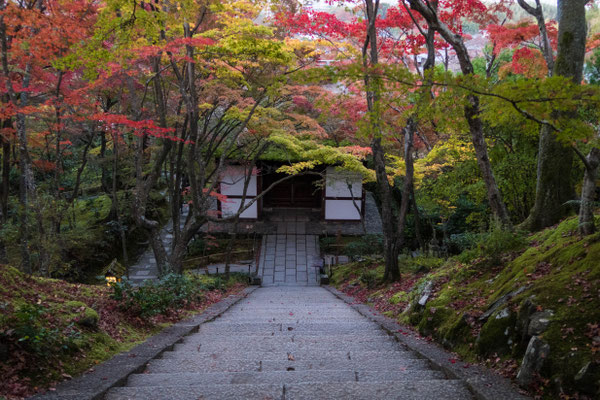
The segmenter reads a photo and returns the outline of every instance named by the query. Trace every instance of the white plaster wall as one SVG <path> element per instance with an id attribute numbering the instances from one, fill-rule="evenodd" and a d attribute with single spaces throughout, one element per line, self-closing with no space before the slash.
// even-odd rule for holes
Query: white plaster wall
<path id="1" fill-rule="evenodd" d="M 325 220 L 361 220 L 361 214 L 354 205 L 352 200 L 326 200 L 325 209 Z M 362 212 L 362 204 L 361 199 L 355 199 L 356 205 Z"/>
<path id="2" fill-rule="evenodd" d="M 326 171 L 326 189 L 325 196 L 328 197 L 347 197 L 362 198 L 362 177 L 358 174 L 345 171 L 336 171 L 335 167 L 328 167 Z M 352 193 L 348 187 L 348 183 L 351 183 Z"/>
<path id="3" fill-rule="evenodd" d="M 229 166 L 221 175 L 221 179 L 220 192 L 225 195 L 231 195 L 242 196 L 243 194 L 245 180 L 244 175 L 246 169 L 241 166 Z M 257 175 L 255 174 L 251 176 L 246 195 L 249 196 L 257 196 Z"/>
<path id="4" fill-rule="evenodd" d="M 221 207 L 222 217 L 227 217 L 236 214 L 239 210 L 242 199 L 233 199 L 229 198 L 226 202 L 221 202 Z M 245 218 L 254 219 L 258 218 L 258 211 L 257 202 L 254 203 L 240 215 L 241 218 Z M 246 203 L 250 202 L 250 199 L 246 199 Z"/>

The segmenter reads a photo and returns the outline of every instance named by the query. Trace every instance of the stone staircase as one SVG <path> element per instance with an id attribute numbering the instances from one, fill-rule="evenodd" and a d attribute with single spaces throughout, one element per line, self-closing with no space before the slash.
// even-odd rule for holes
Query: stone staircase
<path id="1" fill-rule="evenodd" d="M 375 399 L 453 400 L 474 399 L 462 381 L 448 379 L 443 372 L 433 369 L 427 360 L 422 359 L 328 291 L 319 287 L 272 286 L 260 288 L 214 321 L 201 325 L 200 330 L 149 363 L 144 372 L 129 376 L 125 386 L 111 389 L 104 398 L 109 400 L 144 399 Z"/>

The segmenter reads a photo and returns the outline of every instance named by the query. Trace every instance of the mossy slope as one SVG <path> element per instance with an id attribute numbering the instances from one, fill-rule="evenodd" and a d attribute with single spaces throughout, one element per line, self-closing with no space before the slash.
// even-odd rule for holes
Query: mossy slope
<path id="1" fill-rule="evenodd" d="M 555 398 L 557 389 L 575 393 L 578 389 L 574 377 L 585 364 L 600 362 L 600 233 L 586 237 L 577 236 L 577 219 L 571 218 L 554 227 L 530 236 L 524 249 L 507 254 L 482 255 L 466 263 L 464 255 L 450 259 L 425 274 L 415 274 L 415 264 L 423 264 L 423 260 L 402 259 L 404 283 L 392 286 L 380 286 L 371 290 L 362 287 L 360 278 L 369 267 L 364 264 L 348 265 L 336 270 L 334 283 L 349 293 L 358 293 L 379 309 L 405 323 L 415 326 L 422 335 L 430 336 L 468 360 L 484 362 L 510 376 L 515 376 L 530 336 L 519 324 L 518 316 L 523 314 L 523 304 L 529 298 L 531 312 L 552 314 L 549 325 L 538 336 L 550 345 L 550 354 L 541 373 L 541 378 L 533 384 L 532 389 L 548 398 Z M 507 294 L 515 294 L 505 302 L 501 302 L 487 320 L 479 317 Z M 418 304 L 427 283 L 431 284 L 432 292 L 424 306 Z M 378 276 L 382 277 L 381 268 L 377 268 Z M 428 264 L 437 265 L 433 259 Z"/>

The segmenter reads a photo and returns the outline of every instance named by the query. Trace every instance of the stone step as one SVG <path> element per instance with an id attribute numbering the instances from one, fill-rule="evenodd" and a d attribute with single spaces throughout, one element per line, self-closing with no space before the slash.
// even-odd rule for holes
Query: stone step
<path id="1" fill-rule="evenodd" d="M 311 323 L 323 323 L 327 322 L 345 324 L 350 324 L 357 323 L 365 320 L 357 317 L 331 317 L 319 316 L 299 317 L 295 316 L 281 316 L 277 317 L 259 316 L 246 316 L 237 318 L 233 317 L 220 318 L 216 323 L 240 323 L 242 324 L 264 322 L 271 323 L 275 322 L 280 323 L 298 323 L 302 324 Z"/>
<path id="2" fill-rule="evenodd" d="M 416 380 L 407 382 L 349 382 L 342 385 L 332 384 L 306 383 L 290 385 L 285 385 L 285 400 L 307 400 L 311 399 L 328 400 L 337 400 L 341 399 L 348 400 L 367 400 L 371 399 L 384 400 L 392 399 L 397 400 L 475 400 L 468 389 L 462 382 L 455 380 Z"/>
<path id="3" fill-rule="evenodd" d="M 196 386 L 174 387 L 118 387 L 110 389 L 106 395 L 104 400 L 187 400 L 194 399 L 211 400 L 234 399 L 244 400 L 248 399 L 265 399 L 278 400 L 283 398 L 283 385 L 279 384 L 273 385 L 263 385 L 241 384 L 239 385 L 210 385 Z"/>
<path id="4" fill-rule="evenodd" d="M 228 362 L 232 360 L 248 360 L 252 361 L 261 360 L 264 362 L 269 361 L 289 361 L 291 357 L 295 361 L 319 362 L 332 361 L 343 361 L 366 362 L 378 360 L 384 361 L 389 360 L 396 360 L 417 359 L 421 358 L 415 353 L 410 351 L 350 351 L 346 350 L 340 351 L 304 350 L 305 351 L 287 352 L 283 351 L 277 352 L 272 352 L 246 351 L 242 349 L 232 349 L 228 351 L 212 352 L 202 352 L 192 351 L 184 352 L 170 351 L 162 353 L 161 359 L 173 359 L 182 361 L 195 360 L 220 360 L 224 362 Z"/>
<path id="5" fill-rule="evenodd" d="M 200 330 L 201 333 L 207 332 L 216 333 L 230 334 L 234 333 L 239 334 L 251 333 L 256 334 L 277 332 L 286 330 L 291 327 L 296 332 L 320 332 L 333 334 L 342 332 L 348 334 L 361 332 L 365 333 L 382 330 L 375 323 L 369 322 L 344 323 L 318 322 L 304 322 L 299 324 L 295 322 L 291 323 L 275 322 L 256 322 L 243 324 L 229 321 L 222 322 L 219 319 L 203 325 Z"/>
<path id="6" fill-rule="evenodd" d="M 173 359 L 156 359 L 151 361 L 144 372 L 155 373 L 200 372 L 215 372 L 219 371 L 230 372 L 249 372 L 286 371 L 292 367 L 295 371 L 314 370 L 334 370 L 393 371 L 416 370 L 430 370 L 431 366 L 427 360 L 419 359 L 404 359 L 396 358 L 392 360 L 384 360 L 378 359 L 359 362 L 346 359 L 327 359 L 304 361 L 292 361 L 288 360 L 280 361 L 268 360 L 264 361 L 235 359 L 231 360 L 225 360 L 206 358 L 196 359 L 179 359 L 176 364 Z"/>
<path id="7" fill-rule="evenodd" d="M 278 318 L 288 318 L 292 319 L 297 318 L 313 318 L 326 320 L 331 319 L 332 310 L 320 310 L 314 311 L 307 307 L 293 307 L 295 308 L 290 308 L 273 311 L 262 311 L 250 309 L 245 309 L 240 311 L 236 310 L 230 314 L 219 318 L 220 321 L 225 321 L 240 317 L 269 318 L 273 317 Z M 336 312 L 335 319 L 353 319 L 359 321 L 364 319 L 357 313 L 352 311 L 341 310 Z"/>
<path id="8" fill-rule="evenodd" d="M 296 352 L 306 350 L 317 351 L 369 351 L 380 350 L 393 351 L 402 349 L 398 343 L 390 342 L 344 343 L 338 343 L 334 344 L 326 343 L 309 343 L 305 342 L 293 343 L 262 342 L 256 343 L 250 343 L 242 341 L 230 341 L 213 343 L 201 341 L 196 343 L 188 341 L 188 342 L 176 344 L 173 351 L 178 351 L 187 352 L 191 351 L 202 352 L 220 352 L 233 351 L 242 352 L 249 349 L 258 352 Z"/>
<path id="9" fill-rule="evenodd" d="M 381 336 L 349 335 L 331 336 L 333 335 L 311 336 L 306 336 L 297 333 L 296 335 L 280 336 L 255 336 L 233 335 L 229 337 L 206 335 L 193 335 L 186 338 L 182 344 L 206 345 L 204 344 L 217 346 L 222 345 L 232 345 L 254 346 L 259 345 L 284 346 L 292 343 L 301 346 L 308 346 L 317 345 L 332 348 L 340 345 L 345 346 L 349 344 L 367 344 L 368 346 L 380 344 L 385 345 L 398 343 L 394 339 L 389 336 Z"/>
<path id="10" fill-rule="evenodd" d="M 340 341 L 360 337 L 369 338 L 372 340 L 379 340 L 379 338 L 390 338 L 390 336 L 385 332 L 381 330 L 372 332 L 363 331 L 344 333 L 337 335 L 333 332 L 329 331 L 303 331 L 295 329 L 295 327 L 282 325 L 281 328 L 277 328 L 276 330 L 268 331 L 261 334 L 247 333 L 239 334 L 237 333 L 231 334 L 231 337 L 241 337 L 251 342 L 251 341 L 266 337 L 271 337 L 288 338 L 293 336 L 297 337 L 312 338 L 324 337 L 325 339 L 330 338 L 339 338 Z M 201 326 L 201 333 L 198 337 L 203 337 L 209 340 L 215 339 L 222 340 L 224 339 L 223 333 L 219 332 L 204 331 Z"/>
<path id="11" fill-rule="evenodd" d="M 234 399 L 312 400 L 316 399 L 323 400 L 335 399 L 362 400 L 376 399 L 381 400 L 472 400 L 473 396 L 461 382 L 452 380 L 427 380 L 407 382 L 348 382 L 343 384 L 313 383 L 265 385 L 248 384 L 226 385 L 213 385 L 172 387 L 168 386 L 158 387 L 119 387 L 111 389 L 106 396 L 105 400 L 179 400 L 196 399 L 211 400 Z"/>
<path id="12" fill-rule="evenodd" d="M 290 370 L 288 371 L 246 372 L 219 372 L 197 373 L 148 373 L 131 375 L 128 380 L 127 385 L 133 387 L 164 386 L 185 386 L 229 384 L 268 384 L 319 383 L 342 383 L 349 382 L 406 381 L 444 379 L 444 374 L 439 371 L 425 370 L 409 370 L 388 372 L 376 371 L 330 370 L 306 370 L 300 371 Z"/>
<path id="13" fill-rule="evenodd" d="M 232 314 L 250 313 L 269 314 L 283 314 L 291 312 L 309 315 L 316 315 L 330 313 L 333 311 L 331 307 L 329 307 L 318 305 L 273 305 L 273 307 L 268 307 L 249 305 L 240 306 L 230 310 Z M 338 313 L 359 316 L 360 314 L 352 309 L 338 309 L 333 310 Z"/>
<path id="14" fill-rule="evenodd" d="M 359 314 L 343 310 L 337 311 L 328 310 L 319 312 L 303 311 L 307 307 L 297 307 L 295 308 L 289 308 L 283 311 L 269 312 L 259 312 L 253 313 L 253 310 L 235 311 L 229 315 L 221 316 L 218 321 L 229 321 L 234 319 L 244 321 L 254 319 L 269 319 L 273 318 L 294 320 L 300 318 L 310 318 L 323 320 L 324 322 L 330 320 L 346 320 L 359 322 L 365 320 Z"/>

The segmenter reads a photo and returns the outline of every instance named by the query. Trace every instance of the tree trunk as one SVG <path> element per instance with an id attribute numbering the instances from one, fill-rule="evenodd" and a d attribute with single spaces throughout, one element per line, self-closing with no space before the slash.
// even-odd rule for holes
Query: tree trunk
<path id="1" fill-rule="evenodd" d="M 491 166 L 487 150 L 487 146 L 484 138 L 482 121 L 479 117 L 480 111 L 479 97 L 470 94 L 468 103 L 464 108 L 464 113 L 467 120 L 472 141 L 475 151 L 479 167 L 486 185 L 488 202 L 493 213 L 501 222 L 504 226 L 508 227 L 512 226 L 509 215 L 496 182 Z M 431 3 L 420 0 L 408 0 L 411 7 L 424 17 L 430 28 L 436 31 L 451 45 L 457 56 L 461 68 L 461 72 L 465 75 L 473 74 L 474 68 L 467 49 L 463 39 L 460 35 L 455 34 L 446 24 L 440 21 L 437 11 L 437 1 Z"/>
<path id="2" fill-rule="evenodd" d="M 121 241 L 123 264 L 127 266 L 128 262 L 128 257 L 126 241 L 126 236 L 125 231 L 122 224 L 122 219 L 120 214 L 120 210 L 118 198 L 117 176 L 118 166 L 118 138 L 117 133 L 114 133 L 113 138 L 113 153 L 114 157 L 113 162 L 113 169 L 112 198 L 113 199 L 112 204 L 114 208 L 114 213 L 117 224 L 119 231 L 119 236 Z"/>
<path id="3" fill-rule="evenodd" d="M 364 80 L 365 84 L 368 110 L 370 115 L 373 138 L 371 146 L 376 175 L 376 179 L 381 201 L 385 264 L 384 281 L 395 281 L 401 279 L 398 267 L 398 254 L 397 241 L 392 210 L 392 199 L 390 187 L 385 167 L 385 153 L 382 146 L 382 133 L 379 118 L 376 114 L 379 100 L 379 88 L 373 81 L 368 68 L 378 65 L 377 32 L 375 24 L 379 4 L 379 0 L 366 0 L 366 13 L 367 35 L 363 49 L 363 62 L 365 70 Z"/>
<path id="4" fill-rule="evenodd" d="M 465 115 L 468 121 L 472 142 L 474 147 L 479 168 L 486 186 L 488 202 L 493 213 L 499 220 L 504 227 L 512 227 L 510 218 L 494 176 L 488 154 L 487 147 L 483 133 L 483 127 L 481 119 L 478 116 L 480 111 L 479 106 L 479 98 L 476 96 L 469 96 L 469 104 L 465 108 Z"/>
<path id="5" fill-rule="evenodd" d="M 536 197 L 533 208 L 523 226 L 529 230 L 536 231 L 552 225 L 556 223 L 567 214 L 568 209 L 564 204 L 573 197 L 574 192 L 572 183 L 570 178 L 573 160 L 573 152 L 569 145 L 558 142 L 552 129 L 548 126 L 544 126 L 541 131 L 539 147 L 536 188 Z M 554 75 L 568 77 L 576 83 L 580 83 L 582 79 L 587 31 L 585 5 L 587 0 L 562 0 L 559 9 L 560 14 L 559 25 L 558 51 L 554 66 Z"/>
<path id="6" fill-rule="evenodd" d="M 0 189 L 0 227 L 6 223 L 8 218 L 8 207 L 9 191 L 10 187 L 9 183 L 10 163 L 10 149 L 11 151 L 10 141 L 1 135 L 0 136 L 0 141 L 2 144 L 2 183 Z M 8 264 L 8 258 L 7 256 L 4 238 L 0 236 L 0 263 Z M 6 127 L 9 123 L 5 120 L 2 126 Z"/>
<path id="7" fill-rule="evenodd" d="M 413 191 L 413 182 L 414 172 L 413 157 L 412 153 L 413 149 L 413 141 L 414 133 L 416 129 L 416 122 L 411 118 L 404 129 L 404 148 L 405 170 L 405 175 L 403 185 L 401 202 L 398 220 L 398 225 L 397 229 L 398 235 L 398 249 L 402 248 L 405 244 L 405 231 L 406 221 L 411 202 L 411 195 Z"/>
<path id="8" fill-rule="evenodd" d="M 2 143 L 2 183 L 0 191 L 0 206 L 1 222 L 6 222 L 8 215 L 8 205 L 10 186 L 10 158 L 11 146 L 10 141 L 2 136 L 0 136 L 0 140 Z M 8 124 L 5 122 L 2 126 L 7 127 Z"/>
<path id="9" fill-rule="evenodd" d="M 549 76 L 552 76 L 554 65 L 554 55 L 547 32 L 546 23 L 541 2 L 539 0 L 535 0 L 536 7 L 533 7 L 528 4 L 526 0 L 517 0 L 520 7 L 535 18 L 536 18 L 537 24 L 540 31 L 540 35 L 542 43 L 542 54 L 545 60 L 548 70 Z"/>
<path id="10" fill-rule="evenodd" d="M 579 232 L 583 235 L 589 235 L 594 233 L 596 229 L 594 218 L 594 203 L 596 199 L 596 181 L 600 164 L 600 148 L 593 148 L 586 158 L 584 179 L 581 196 L 581 201 L 579 213 Z"/>
<path id="11" fill-rule="evenodd" d="M 99 155 L 101 172 L 101 189 L 103 193 L 109 193 L 110 189 L 108 183 L 106 163 L 106 147 L 107 143 L 106 136 L 106 132 L 102 129 L 100 134 L 101 142 L 100 151 Z"/>
<path id="12" fill-rule="evenodd" d="M 395 227 L 392 209 L 392 197 L 385 166 L 384 150 L 381 145 L 381 138 L 375 138 L 372 142 L 371 147 L 372 149 L 378 188 L 380 194 L 381 202 L 382 224 L 384 240 L 385 271 L 384 276 L 384 280 L 394 281 L 400 279 L 400 274 L 398 266 L 398 252 Z"/>
<path id="13" fill-rule="evenodd" d="M 18 113 L 16 117 L 17 125 L 17 134 L 19 153 L 19 165 L 20 169 L 19 188 L 19 199 L 22 209 L 20 215 L 19 239 L 21 246 L 21 260 L 22 270 L 26 273 L 30 274 L 33 272 L 30 259 L 29 238 L 29 219 L 28 217 L 30 200 L 31 196 L 35 190 L 35 184 L 29 156 L 26 129 L 26 118 L 24 114 Z M 24 91 L 21 95 L 20 105 L 24 107 L 27 103 L 28 94 Z M 29 73 L 26 78 L 29 82 Z"/>

